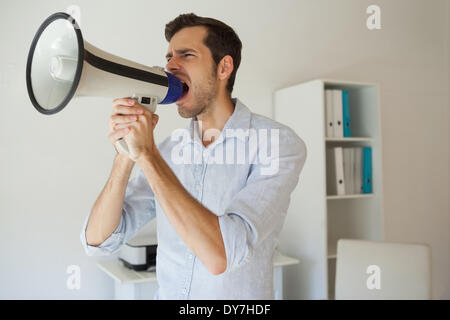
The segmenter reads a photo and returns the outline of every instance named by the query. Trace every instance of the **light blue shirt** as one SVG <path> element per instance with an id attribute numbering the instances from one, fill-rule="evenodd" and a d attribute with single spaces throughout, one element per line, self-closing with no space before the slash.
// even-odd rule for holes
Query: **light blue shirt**
<path id="1" fill-rule="evenodd" d="M 89 217 L 87 216 L 81 232 L 81 241 L 88 255 L 106 255 L 114 253 L 152 219 L 157 218 L 157 264 L 156 271 L 159 288 L 155 299 L 273 299 L 273 256 L 288 208 L 291 194 L 298 182 L 306 157 L 306 147 L 302 139 L 290 128 L 266 117 L 253 113 L 237 99 L 233 99 L 235 109 L 217 139 L 205 149 L 199 136 L 199 122 L 193 117 L 188 128 L 176 130 L 173 134 L 158 145 L 158 150 L 188 192 L 205 207 L 218 216 L 227 259 L 227 270 L 219 275 L 213 275 L 185 244 L 170 223 L 154 195 L 141 169 L 137 168 L 136 176 L 129 181 L 125 195 L 121 220 L 116 230 L 100 245 L 96 247 L 87 245 L 85 231 Z"/>

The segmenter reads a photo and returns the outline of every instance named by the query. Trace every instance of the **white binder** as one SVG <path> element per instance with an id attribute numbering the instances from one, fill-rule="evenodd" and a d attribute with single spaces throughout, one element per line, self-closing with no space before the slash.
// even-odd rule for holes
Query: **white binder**
<path id="1" fill-rule="evenodd" d="M 344 171 L 343 162 L 343 151 L 342 147 L 336 147 L 332 148 L 326 148 L 327 164 L 327 195 L 345 195 Z"/>
<path id="2" fill-rule="evenodd" d="M 354 190 L 354 148 L 343 148 L 343 162 L 344 172 L 345 190 L 345 194 L 349 195 L 355 193 Z"/>
<path id="3" fill-rule="evenodd" d="M 333 90 L 329 89 L 325 89 L 325 111 L 326 127 L 325 131 L 326 137 L 334 137 L 334 126 L 333 105 Z"/>
<path id="4" fill-rule="evenodd" d="M 343 137 L 343 115 L 342 94 L 342 90 L 333 90 L 333 119 L 334 137 Z"/>
<path id="5" fill-rule="evenodd" d="M 362 149 L 363 148 L 359 147 L 354 149 L 354 184 L 355 188 L 354 193 L 357 194 L 361 194 L 362 192 L 362 163 Z"/>

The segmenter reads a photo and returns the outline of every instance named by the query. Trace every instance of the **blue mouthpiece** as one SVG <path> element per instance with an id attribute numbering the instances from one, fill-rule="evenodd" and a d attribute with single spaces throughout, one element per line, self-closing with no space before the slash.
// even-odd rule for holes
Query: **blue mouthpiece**
<path id="1" fill-rule="evenodd" d="M 168 89 L 167 93 L 165 97 L 160 103 L 161 104 L 170 104 L 176 102 L 181 96 L 183 92 L 183 90 L 181 82 L 176 77 L 171 74 L 166 72 L 166 74 L 168 78 Z"/>

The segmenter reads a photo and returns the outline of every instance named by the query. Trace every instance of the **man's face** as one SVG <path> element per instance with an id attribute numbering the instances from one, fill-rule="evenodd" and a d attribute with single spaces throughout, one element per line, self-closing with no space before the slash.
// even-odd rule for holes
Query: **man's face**
<path id="1" fill-rule="evenodd" d="M 166 67 L 167 71 L 171 73 L 187 85 L 190 89 L 176 102 L 179 114 L 184 118 L 188 118 L 196 116 L 207 110 L 216 97 L 218 90 L 218 84 L 216 76 L 216 67 L 209 49 L 203 42 L 207 34 L 207 28 L 200 26 L 184 28 L 177 32 L 171 39 L 166 57 L 168 61 Z"/>

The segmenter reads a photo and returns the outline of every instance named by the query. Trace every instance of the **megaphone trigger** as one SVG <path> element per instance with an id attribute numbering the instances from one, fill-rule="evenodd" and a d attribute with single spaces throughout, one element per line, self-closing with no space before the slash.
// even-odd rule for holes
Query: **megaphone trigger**
<path id="1" fill-rule="evenodd" d="M 140 104 L 145 108 L 152 112 L 153 113 L 155 113 L 157 105 L 157 97 L 152 96 L 150 95 L 140 94 L 134 93 L 131 98 L 135 100 L 136 102 Z"/>

